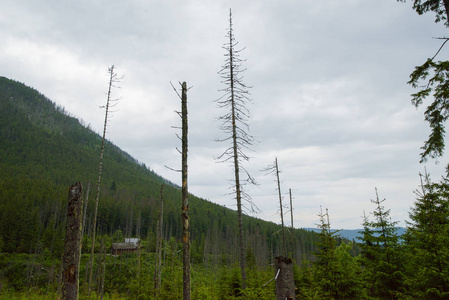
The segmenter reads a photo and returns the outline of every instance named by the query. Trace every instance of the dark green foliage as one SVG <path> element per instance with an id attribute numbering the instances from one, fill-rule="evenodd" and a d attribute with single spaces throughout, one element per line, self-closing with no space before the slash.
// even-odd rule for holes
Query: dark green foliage
<path id="1" fill-rule="evenodd" d="M 447 26 L 447 11 L 449 3 L 447 0 L 414 0 L 413 3 L 413 9 L 420 15 L 430 11 L 434 12 L 436 15 L 435 22 L 446 21 L 445 23 Z M 405 0 L 398 0 L 398 2 L 405 2 Z"/>
<path id="2" fill-rule="evenodd" d="M 317 250 L 315 254 L 316 260 L 313 265 L 313 285 L 315 286 L 314 297 L 318 295 L 320 299 L 357 299 L 362 298 L 363 293 L 361 280 L 357 274 L 360 273 L 360 268 L 355 259 L 350 254 L 352 249 L 350 245 L 343 243 L 336 247 L 338 232 L 330 229 L 329 217 L 327 209 L 325 215 L 322 211 L 319 215 L 321 232 L 320 235 L 320 241 L 317 246 Z"/>
<path id="3" fill-rule="evenodd" d="M 417 93 L 412 94 L 412 102 L 416 107 L 420 106 L 427 97 L 432 96 L 433 101 L 427 108 L 424 114 L 426 119 L 429 123 L 432 132 L 422 148 L 421 158 L 421 162 L 426 161 L 427 157 L 436 158 L 442 156 L 445 146 L 444 138 L 445 132 L 445 128 L 444 124 L 447 120 L 449 111 L 449 61 L 435 61 L 436 57 L 449 39 L 447 38 L 440 38 L 444 41 L 440 48 L 432 58 L 428 58 L 424 64 L 417 66 L 410 76 L 409 84 L 416 88 L 421 88 Z M 434 12 L 436 16 L 435 22 L 445 21 L 443 22 L 448 27 L 449 0 L 414 0 L 413 7 L 419 15 L 429 12 Z M 421 81 L 428 81 L 422 85 Z M 401 2 L 405 2 L 405 0 L 397 0 Z"/>
<path id="4" fill-rule="evenodd" d="M 421 154 L 421 162 L 425 161 L 429 157 L 434 159 L 443 155 L 445 144 L 444 138 L 445 134 L 445 126 L 444 124 L 447 120 L 449 113 L 449 61 L 435 61 L 436 57 L 449 39 L 447 38 L 440 38 L 444 41 L 440 48 L 432 58 L 428 58 L 424 64 L 417 66 L 410 76 L 409 84 L 416 88 L 421 88 L 417 93 L 412 94 L 412 102 L 416 107 L 420 106 L 427 97 L 432 96 L 433 101 L 427 108 L 424 114 L 425 120 L 429 122 L 431 130 L 428 140 L 424 143 L 423 150 Z M 432 11 L 436 14 L 435 22 L 445 21 L 445 25 L 448 26 L 449 0 L 414 0 L 413 7 L 419 15 Z M 421 82 L 427 80 L 423 86 Z M 405 2 L 405 0 L 397 0 L 401 2 Z"/>
<path id="5" fill-rule="evenodd" d="M 426 122 L 427 120 L 431 128 L 431 133 L 428 139 L 422 148 L 421 160 L 425 161 L 427 157 L 436 158 L 442 156 L 444 151 L 445 145 L 444 139 L 446 130 L 444 125 L 449 115 L 449 61 L 444 61 L 434 62 L 433 59 L 428 59 L 423 65 L 416 67 L 414 72 L 410 76 L 409 82 L 414 88 L 418 88 L 421 81 L 428 80 L 426 86 L 416 93 L 412 94 L 412 103 L 418 108 L 428 96 L 433 96 L 433 102 L 427 108 L 424 114 Z"/>
<path id="6" fill-rule="evenodd" d="M 398 299 L 406 290 L 404 284 L 404 250 L 400 242 L 400 238 L 397 234 L 397 222 L 391 221 L 390 214 L 390 210 L 386 210 L 382 204 L 386 199 L 380 200 L 376 189 L 376 199 L 370 201 L 376 205 L 376 209 L 373 212 L 374 221 L 370 221 L 366 215 L 363 223 L 364 229 L 361 239 L 361 263 L 364 267 L 363 274 L 366 286 L 370 296 L 378 297 L 384 299 Z"/>
<path id="7" fill-rule="evenodd" d="M 446 179 L 439 183 L 432 183 L 427 174 L 422 185 L 422 190 L 416 193 L 418 197 L 410 213 L 411 222 L 404 237 L 409 256 L 408 275 L 408 282 L 411 290 L 416 297 L 422 299 L 449 299 L 449 187 L 449 183 Z"/>

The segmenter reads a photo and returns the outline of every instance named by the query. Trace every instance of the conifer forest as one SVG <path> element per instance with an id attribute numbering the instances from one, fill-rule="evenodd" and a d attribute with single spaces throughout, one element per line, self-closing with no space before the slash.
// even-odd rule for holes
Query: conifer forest
<path id="1" fill-rule="evenodd" d="M 229 198 L 236 202 L 232 209 L 189 193 L 189 148 L 196 140 L 189 140 L 190 92 L 199 83 L 191 82 L 170 83 L 173 97 L 178 104 L 179 123 L 166 131 L 179 141 L 176 150 L 180 168 L 166 167 L 179 175 L 179 183 L 168 180 L 117 146 L 108 137 L 114 114 L 119 112 L 121 100 L 116 91 L 125 84 L 119 66 L 111 65 L 105 70 L 104 105 L 97 118 L 104 120 L 101 133 L 96 132 L 77 117 L 27 83 L 0 75 L 0 299 L 449 299 L 449 161 L 443 161 L 446 142 L 445 124 L 449 116 L 449 61 L 440 60 L 441 53 L 447 50 L 448 37 L 438 37 L 441 46 L 424 61 L 418 61 L 407 82 L 415 92 L 410 96 L 413 107 L 425 109 L 423 126 L 430 127 L 430 136 L 423 143 L 419 159 L 423 162 L 441 159 L 448 173 L 440 178 L 434 178 L 425 170 L 416 175 L 420 185 L 414 192 L 414 199 L 403 228 L 392 212 L 390 201 L 381 189 L 373 187 L 371 199 L 359 200 L 369 202 L 370 211 L 354 211 L 355 216 L 364 215 L 356 238 L 350 239 L 334 228 L 332 211 L 323 206 L 316 213 L 316 230 L 296 228 L 293 223 L 293 198 L 291 188 L 283 185 L 282 161 L 274 154 L 272 165 L 259 167 L 274 182 L 279 221 L 273 222 L 252 216 L 249 212 L 257 211 L 257 204 L 248 191 L 259 184 L 248 166 L 252 163 L 253 148 L 258 141 L 251 131 L 251 109 L 258 104 L 250 92 L 258 87 L 246 81 L 246 58 L 249 54 L 234 22 L 234 10 L 229 9 L 222 47 L 223 57 L 216 81 L 221 83 L 220 98 L 212 102 L 219 112 L 217 129 L 222 135 L 216 141 L 222 148 L 222 153 L 216 153 L 216 163 L 227 165 L 229 173 Z M 405 10 L 412 4 L 416 13 L 434 15 L 436 23 L 447 28 L 449 20 L 449 0 L 415 0 L 402 5 Z"/>

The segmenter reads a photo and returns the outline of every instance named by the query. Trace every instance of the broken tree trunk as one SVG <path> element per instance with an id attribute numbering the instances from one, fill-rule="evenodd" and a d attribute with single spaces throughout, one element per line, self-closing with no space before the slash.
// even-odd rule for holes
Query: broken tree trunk
<path id="1" fill-rule="evenodd" d="M 275 257 L 276 291 L 276 299 L 279 300 L 291 299 L 295 299 L 295 290 L 293 269 L 293 265 L 292 260 L 284 257 Z"/>
<path id="2" fill-rule="evenodd" d="M 70 187 L 68 200 L 67 213 L 66 233 L 64 254 L 63 259 L 63 280 L 62 299 L 78 299 L 79 277 L 79 268 L 81 244 L 82 218 L 82 204 L 83 200 L 82 195 L 82 187 L 80 181 L 74 185 Z"/>

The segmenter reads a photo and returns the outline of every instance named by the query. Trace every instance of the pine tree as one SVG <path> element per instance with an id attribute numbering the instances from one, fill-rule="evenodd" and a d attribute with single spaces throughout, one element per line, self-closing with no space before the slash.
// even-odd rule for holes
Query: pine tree
<path id="1" fill-rule="evenodd" d="M 403 263 L 403 251 L 397 231 L 398 222 L 390 220 L 390 210 L 386 210 L 382 204 L 386 199 L 380 200 L 377 189 L 375 189 L 376 199 L 370 201 L 377 206 L 373 212 L 374 221 L 369 221 L 368 217 L 364 216 L 364 231 L 362 232 L 361 255 L 361 260 L 364 267 L 364 276 L 370 295 L 378 297 L 392 299 L 397 299 L 401 294 L 405 292 L 404 284 Z"/>
<path id="2" fill-rule="evenodd" d="M 435 61 L 438 55 L 449 40 L 449 38 L 443 37 L 438 38 L 443 41 L 441 46 L 432 58 L 428 58 L 424 64 L 415 67 L 415 69 L 410 75 L 410 81 L 407 83 L 420 90 L 412 95 L 412 103 L 415 107 L 419 107 L 428 98 L 433 97 L 432 103 L 428 105 L 424 113 L 425 120 L 429 122 L 431 132 L 428 139 L 422 148 L 421 158 L 421 162 L 425 161 L 430 157 L 434 159 L 442 156 L 445 148 L 445 123 L 449 117 L 449 83 L 449 61 Z M 419 15 L 429 12 L 434 12 L 436 16 L 435 22 L 444 21 L 445 28 L 449 27 L 449 0 L 413 0 L 413 7 Z M 405 0 L 396 0 L 400 2 L 405 2 Z"/>
<path id="3" fill-rule="evenodd" d="M 355 259 L 350 254 L 351 246 L 343 243 L 337 246 L 338 231 L 331 230 L 328 211 L 326 208 L 326 214 L 321 211 L 318 215 L 321 221 L 318 227 L 322 230 L 319 234 L 320 240 L 317 244 L 317 249 L 315 253 L 316 259 L 314 263 L 313 276 L 313 283 L 316 287 L 318 296 L 322 299 L 360 299 L 363 293 L 359 276 L 356 275 L 360 271 Z"/>
<path id="4" fill-rule="evenodd" d="M 438 183 L 432 183 L 428 174 L 426 174 L 420 178 L 422 182 L 420 191 L 416 191 L 417 199 L 413 208 L 411 209 L 410 216 L 411 221 L 404 236 L 405 243 L 410 254 L 408 269 L 409 278 L 408 283 L 415 297 L 421 299 L 449 299 L 449 182 L 447 178 Z"/>

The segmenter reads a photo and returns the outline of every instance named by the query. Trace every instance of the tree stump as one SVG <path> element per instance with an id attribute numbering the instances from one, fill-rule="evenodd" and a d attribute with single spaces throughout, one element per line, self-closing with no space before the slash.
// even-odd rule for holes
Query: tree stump
<path id="1" fill-rule="evenodd" d="M 82 195 L 82 187 L 80 181 L 74 185 L 70 187 L 68 200 L 67 213 L 66 233 L 64 254 L 62 263 L 63 265 L 63 280 L 62 299 L 78 299 L 79 278 L 80 246 L 81 239 L 82 205 L 83 200 Z"/>
<path id="2" fill-rule="evenodd" d="M 293 267 L 292 260 L 288 258 L 282 257 L 275 257 L 276 291 L 276 299 L 279 300 L 291 299 L 295 299 L 295 287 L 294 282 Z"/>

